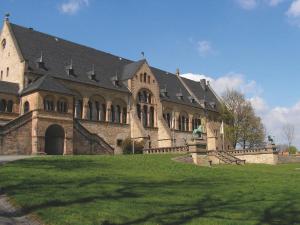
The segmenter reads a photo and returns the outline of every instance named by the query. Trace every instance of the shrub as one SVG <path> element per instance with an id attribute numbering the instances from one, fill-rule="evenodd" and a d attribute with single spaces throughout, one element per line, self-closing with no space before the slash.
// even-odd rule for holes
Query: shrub
<path id="1" fill-rule="evenodd" d="M 127 138 L 123 141 L 122 146 L 123 154 L 132 154 L 132 140 L 129 138 Z M 134 145 L 135 149 L 135 154 L 142 154 L 143 152 L 144 147 L 145 143 L 145 141 L 135 141 Z"/>

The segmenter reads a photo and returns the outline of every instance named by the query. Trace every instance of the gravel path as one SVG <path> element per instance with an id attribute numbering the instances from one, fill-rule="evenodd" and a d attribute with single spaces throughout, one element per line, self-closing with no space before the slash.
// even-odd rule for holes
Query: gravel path
<path id="1" fill-rule="evenodd" d="M 0 225 L 43 225 L 37 221 L 35 221 L 27 216 L 21 213 L 10 203 L 8 198 L 5 194 L 1 193 L 1 188 L 0 191 Z M 32 157 L 33 156 L 0 156 L 0 165 L 2 165 L 9 162 L 21 159 Z"/>

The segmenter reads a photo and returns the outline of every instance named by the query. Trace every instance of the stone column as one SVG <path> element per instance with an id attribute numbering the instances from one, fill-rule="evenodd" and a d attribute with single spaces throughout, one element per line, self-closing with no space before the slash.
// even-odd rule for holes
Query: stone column
<path id="1" fill-rule="evenodd" d="M 189 129 L 187 130 L 192 131 L 193 131 L 192 126 L 193 126 L 192 122 L 193 124 L 193 115 L 191 114 L 189 114 L 188 118 L 189 116 L 189 123 L 188 127 Z"/>
<path id="2" fill-rule="evenodd" d="M 174 129 L 178 130 L 179 128 L 178 120 L 180 113 L 179 112 L 175 112 L 174 115 L 175 115 L 174 122 L 175 122 L 174 126 L 175 124 Z"/>
<path id="3" fill-rule="evenodd" d="M 88 97 L 84 97 L 83 99 L 83 103 L 82 116 L 83 119 L 88 119 L 88 106 L 89 98 Z"/>
<path id="4" fill-rule="evenodd" d="M 150 126 L 150 106 L 147 106 L 147 126 Z"/>
<path id="5" fill-rule="evenodd" d="M 122 125 L 123 121 L 123 107 L 121 107 L 120 116 L 120 122 Z"/>
<path id="6" fill-rule="evenodd" d="M 108 122 L 110 122 L 111 118 L 111 108 L 112 102 L 111 101 L 107 101 L 106 106 L 106 117 L 105 121 Z"/>

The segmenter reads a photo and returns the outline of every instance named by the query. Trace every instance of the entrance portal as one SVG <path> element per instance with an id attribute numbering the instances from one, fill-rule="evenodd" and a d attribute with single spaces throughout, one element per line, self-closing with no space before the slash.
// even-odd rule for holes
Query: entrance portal
<path id="1" fill-rule="evenodd" d="M 49 126 L 46 131 L 45 138 L 45 153 L 49 155 L 63 155 L 64 151 L 64 141 L 65 137 L 64 130 L 61 126 L 55 124 L 50 126 Z"/>

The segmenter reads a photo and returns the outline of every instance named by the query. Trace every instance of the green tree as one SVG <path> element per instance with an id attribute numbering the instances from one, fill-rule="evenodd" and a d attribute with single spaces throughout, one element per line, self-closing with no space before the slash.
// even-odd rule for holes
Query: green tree
<path id="1" fill-rule="evenodd" d="M 123 141 L 122 146 L 123 154 L 130 154 L 134 153 L 132 151 L 132 142 L 131 138 L 127 138 Z M 136 154 L 141 154 L 143 153 L 144 145 L 145 147 L 145 142 L 143 141 L 135 141 L 134 145 L 135 153 Z"/>
<path id="2" fill-rule="evenodd" d="M 288 148 L 289 154 L 296 154 L 298 150 L 295 146 L 291 146 Z"/>

